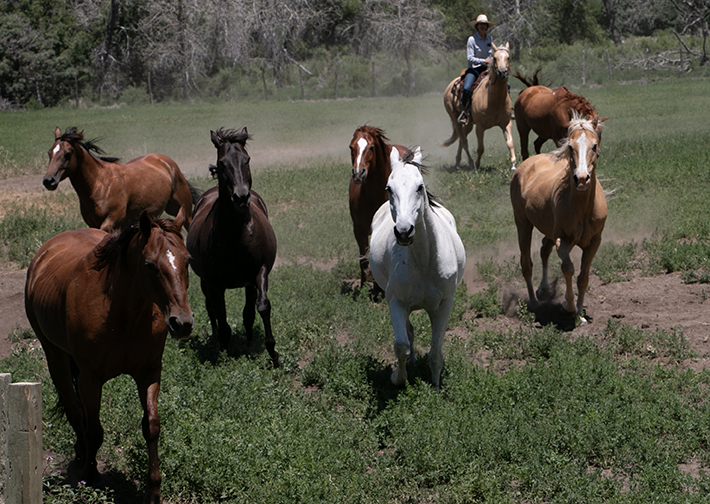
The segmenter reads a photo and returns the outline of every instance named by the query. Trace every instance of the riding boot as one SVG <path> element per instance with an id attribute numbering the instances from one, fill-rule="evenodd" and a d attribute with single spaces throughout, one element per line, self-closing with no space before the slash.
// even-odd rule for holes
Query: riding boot
<path id="1" fill-rule="evenodd" d="M 460 113 L 457 120 L 460 124 L 466 125 L 469 120 L 469 113 L 470 103 L 472 91 L 464 89 L 462 98 L 461 102 Z"/>

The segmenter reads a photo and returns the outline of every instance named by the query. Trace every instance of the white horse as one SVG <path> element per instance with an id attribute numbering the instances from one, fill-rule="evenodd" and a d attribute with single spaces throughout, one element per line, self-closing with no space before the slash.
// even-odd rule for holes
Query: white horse
<path id="1" fill-rule="evenodd" d="M 429 361 L 434 389 L 438 391 L 444 361 L 442 352 L 443 340 L 453 304 L 454 292 L 463 275 L 465 263 L 465 249 L 457 232 L 454 218 L 448 210 L 432 200 L 425 187 L 421 171 L 421 150 L 417 147 L 416 151 L 402 160 L 398 151 L 393 148 L 390 157 L 392 172 L 388 180 L 389 201 L 382 205 L 373 218 L 370 251 L 371 270 L 377 284 L 384 288 L 395 336 L 394 350 L 398 360 L 398 366 L 392 374 L 392 382 L 399 387 L 407 380 L 406 363 L 407 357 L 414 363 L 413 327 L 408 317 L 413 310 L 425 309 L 431 321 L 432 333 Z"/>

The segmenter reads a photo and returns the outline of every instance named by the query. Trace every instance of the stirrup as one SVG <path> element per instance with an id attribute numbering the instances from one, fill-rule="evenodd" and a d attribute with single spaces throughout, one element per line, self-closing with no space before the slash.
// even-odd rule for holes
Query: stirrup
<path id="1" fill-rule="evenodd" d="M 457 119 L 458 120 L 456 121 L 465 126 L 468 122 L 468 118 L 469 120 L 468 114 L 466 110 L 462 110 Z"/>

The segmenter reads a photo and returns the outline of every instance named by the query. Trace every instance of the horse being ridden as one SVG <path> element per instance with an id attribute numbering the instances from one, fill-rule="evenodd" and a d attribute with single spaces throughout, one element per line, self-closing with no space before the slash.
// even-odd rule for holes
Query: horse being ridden
<path id="1" fill-rule="evenodd" d="M 536 305 L 536 294 L 532 285 L 532 260 L 530 254 L 532 232 L 535 227 L 544 235 L 540 252 L 542 263 L 542 280 L 537 291 L 537 299 L 549 295 L 548 270 L 548 259 L 554 245 L 562 262 L 561 268 L 566 282 L 564 310 L 571 314 L 582 316 L 585 293 L 588 285 L 591 262 L 600 245 L 607 214 L 606 198 L 596 175 L 596 168 L 599 152 L 598 121 L 582 118 L 575 113 L 570 123 L 568 137 L 558 149 L 548 154 L 539 154 L 529 158 L 521 164 L 511 180 L 510 191 L 521 256 L 520 261 L 531 305 Z M 577 281 L 578 297 L 575 309 L 573 286 L 574 266 L 569 256 L 574 245 L 582 248 L 582 260 Z"/>
<path id="2" fill-rule="evenodd" d="M 152 221 L 145 210 L 136 225 L 112 234 L 89 228 L 64 232 L 48 240 L 38 251 L 28 269 L 25 290 L 25 306 L 28 319 L 46 354 L 48 368 L 67 418 L 76 434 L 76 459 L 82 466 L 81 479 L 91 484 L 99 479 L 95 455 L 103 442 L 103 430 L 100 423 L 100 408 L 103 383 L 121 374 L 128 374 L 135 380 L 143 410 L 142 431 L 148 447 L 148 465 L 146 502 L 159 504 L 161 477 L 158 454 L 160 423 L 157 407 L 162 365 L 162 358 L 167 332 L 177 339 L 188 338 L 195 322 L 188 303 L 188 255 L 180 232 L 186 214 L 181 208 L 174 222 L 164 220 Z"/>
<path id="3" fill-rule="evenodd" d="M 365 285 L 371 273 L 369 268 L 368 251 L 368 240 L 371 229 L 372 218 L 381 205 L 386 202 L 388 197 L 385 187 L 391 171 L 389 155 L 393 148 L 403 155 L 409 150 L 401 145 L 390 145 L 383 129 L 365 125 L 356 129 L 350 144 L 350 149 L 352 165 L 352 175 L 349 185 L 349 203 L 350 213 L 353 224 L 353 231 L 359 248 L 361 276 L 361 287 Z M 373 290 L 377 291 L 379 288 L 376 283 Z"/>
<path id="4" fill-rule="evenodd" d="M 544 143 L 551 138 L 558 148 L 568 135 L 568 128 L 573 112 L 593 120 L 597 120 L 599 141 L 601 141 L 602 122 L 609 118 L 600 118 L 594 107 L 582 96 L 577 95 L 567 90 L 564 86 L 560 86 L 554 90 L 539 84 L 538 77 L 541 67 L 534 72 L 532 79 L 528 79 L 517 72 L 514 76 L 527 86 L 518 96 L 514 105 L 516 124 L 520 138 L 521 146 L 521 152 L 523 160 L 529 158 L 528 137 L 531 130 L 539 137 L 534 141 L 535 153 L 539 154 Z"/>
<path id="5" fill-rule="evenodd" d="M 447 147 L 459 139 L 455 167 L 460 167 L 462 149 L 467 154 L 470 169 L 476 169 L 480 167 L 480 163 L 484 148 L 483 138 L 485 130 L 497 126 L 501 128 L 510 153 L 511 169 L 515 169 L 516 160 L 512 132 L 512 105 L 508 90 L 508 76 L 510 69 L 509 43 L 502 47 L 493 46 L 494 51 L 492 56 L 493 60 L 491 66 L 481 78 L 480 84 L 476 87 L 471 99 L 470 121 L 464 125 L 458 122 L 459 111 L 458 98 L 452 91 L 460 76 L 453 80 L 447 87 L 444 94 L 444 105 L 452 123 L 453 131 L 451 137 L 443 142 L 442 146 Z M 477 157 L 475 165 L 469 151 L 467 137 L 476 124 L 477 150 Z"/>
<path id="6" fill-rule="evenodd" d="M 78 132 L 75 127 L 68 128 L 63 135 L 57 126 L 53 145 L 49 152 L 49 165 L 42 184 L 49 190 L 54 191 L 61 181 L 68 177 L 79 197 L 82 217 L 88 226 L 106 231 L 123 230 L 137 222 L 142 212 L 146 210 L 152 218 L 159 217 L 164 211 L 174 217 L 182 207 L 185 211 L 184 227 L 188 230 L 192 217 L 192 207 L 197 194 L 185 179 L 176 163 L 167 156 L 155 153 L 135 158 L 124 165 L 117 163 L 118 158 L 96 156 L 104 153 L 93 140 L 84 140 L 83 132 Z"/>
<path id="7" fill-rule="evenodd" d="M 406 361 L 415 362 L 413 328 L 408 316 L 413 310 L 425 309 L 431 321 L 432 333 L 429 360 L 433 387 L 438 390 L 444 361 L 442 352 L 443 340 L 453 303 L 454 293 L 463 276 L 465 261 L 465 249 L 457 232 L 455 221 L 451 213 L 431 198 L 424 185 L 420 164 L 421 153 L 418 147 L 415 153 L 409 153 L 402 161 L 397 150 L 393 149 L 390 155 L 392 171 L 388 181 L 389 201 L 382 205 L 373 219 L 370 252 L 371 269 L 376 282 L 384 288 L 395 336 L 394 350 L 399 364 L 391 376 L 394 385 L 403 385 L 407 380 Z"/>
<path id="8" fill-rule="evenodd" d="M 220 346 L 227 350 L 231 336 L 231 329 L 227 319 L 224 295 L 226 289 L 245 287 L 246 301 L 242 316 L 248 342 L 251 342 L 256 309 L 263 320 L 265 335 L 265 346 L 271 357 L 274 369 L 279 366 L 279 357 L 276 351 L 270 320 L 271 306 L 267 295 L 269 274 L 274 264 L 277 250 L 276 236 L 268 220 L 267 208 L 261 197 L 251 189 L 252 180 L 246 142 L 250 137 L 245 126 L 241 132 L 221 129 L 216 132 L 211 131 L 211 141 L 217 149 L 217 165 L 210 167 L 210 172 L 218 179 L 218 185 L 205 192 L 196 204 L 194 219 L 186 240 L 188 250 L 191 255 L 190 264 L 195 272 L 201 279 L 201 286 L 213 332 L 218 335 Z"/>

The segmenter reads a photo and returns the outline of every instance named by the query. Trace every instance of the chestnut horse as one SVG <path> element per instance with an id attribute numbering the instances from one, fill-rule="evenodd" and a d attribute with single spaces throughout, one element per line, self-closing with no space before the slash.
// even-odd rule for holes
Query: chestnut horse
<path id="1" fill-rule="evenodd" d="M 174 217 L 182 206 L 185 211 L 184 227 L 187 231 L 192 218 L 192 206 L 197 194 L 188 183 L 173 160 L 163 154 L 150 154 L 133 159 L 124 165 L 117 163 L 118 158 L 101 156 L 104 152 L 95 144 L 96 140 L 84 140 L 83 132 L 77 132 L 77 128 L 69 127 L 63 135 L 57 126 L 55 130 L 55 140 L 49 152 L 49 165 L 42 184 L 50 191 L 55 190 L 61 181 L 68 177 L 79 197 L 82 217 L 88 226 L 106 231 L 122 230 L 136 223 L 144 209 L 153 218 L 159 217 L 164 211 Z"/>
<path id="2" fill-rule="evenodd" d="M 597 120 L 599 141 L 601 141 L 602 122 L 609 118 L 600 118 L 594 107 L 582 96 L 576 95 L 562 86 L 553 90 L 545 86 L 539 85 L 538 76 L 541 68 L 537 68 L 531 80 L 516 72 L 515 77 L 523 82 L 527 87 L 517 97 L 514 106 L 517 128 L 520 137 L 522 160 L 529 158 L 528 137 L 531 130 L 539 136 L 534 142 L 535 152 L 539 154 L 544 143 L 550 138 L 559 147 L 568 134 L 568 127 L 573 111 L 592 120 Z"/>
<path id="3" fill-rule="evenodd" d="M 356 129 L 350 144 L 350 150 L 352 165 L 352 175 L 349 185 L 349 205 L 355 238 L 359 248 L 361 276 L 361 287 L 365 285 L 370 275 L 368 253 L 368 238 L 370 234 L 372 219 L 375 213 L 383 203 L 387 201 L 388 195 L 385 188 L 391 169 L 389 156 L 393 147 L 403 156 L 408 149 L 401 145 L 390 145 L 383 129 L 365 125 Z M 379 288 L 376 283 L 374 289 L 376 292 Z"/>
<path id="4" fill-rule="evenodd" d="M 99 479 L 95 455 L 104 440 L 100 420 L 100 409 L 103 383 L 121 374 L 129 374 L 135 381 L 143 409 L 142 430 L 148 449 L 148 461 L 146 502 L 159 504 L 161 477 L 158 454 L 160 423 L 157 407 L 164 347 L 168 331 L 176 339 L 188 338 L 195 322 L 188 303 L 188 255 L 180 232 L 186 216 L 181 208 L 174 222 L 163 220 L 154 221 L 144 211 L 136 225 L 111 235 L 97 229 L 86 228 L 62 233 L 48 240 L 38 251 L 28 269 L 25 291 L 25 306 L 28 319 L 44 349 L 50 374 L 57 390 L 60 402 L 77 437 L 75 448 L 77 461 L 82 467 L 81 479 L 92 484 Z"/>
<path id="5" fill-rule="evenodd" d="M 469 168 L 474 169 L 480 168 L 480 163 L 484 148 L 484 131 L 498 125 L 501 129 L 510 152 L 511 169 L 515 169 L 516 160 L 512 132 L 512 105 L 508 89 L 508 76 L 510 69 L 509 43 L 502 47 L 496 47 L 494 43 L 491 67 L 481 77 L 480 82 L 474 90 L 471 100 L 471 120 L 465 125 L 458 123 L 459 110 L 458 97 L 451 91 L 459 77 L 453 80 L 447 87 L 444 94 L 444 105 L 451 120 L 453 129 L 452 136 L 441 145 L 447 147 L 459 140 L 455 166 L 460 166 L 462 148 L 468 157 Z M 474 164 L 468 148 L 467 136 L 476 124 L 477 150 L 477 158 Z"/>
<path id="6" fill-rule="evenodd" d="M 606 198 L 596 174 L 596 168 L 599 152 L 598 121 L 580 117 L 575 112 L 569 126 L 569 134 L 558 149 L 548 154 L 538 154 L 522 162 L 511 180 L 510 191 L 521 256 L 520 261 L 531 305 L 536 305 L 536 296 L 532 284 L 532 260 L 530 254 L 532 232 L 535 227 L 544 235 L 540 252 L 542 263 L 542 280 L 537 291 L 538 298 L 549 295 L 548 270 L 548 259 L 554 245 L 562 262 L 561 268 L 566 282 L 566 291 L 563 309 L 571 314 L 580 316 L 582 324 L 586 322 L 583 316 L 583 304 L 588 283 L 591 263 L 600 245 L 607 214 Z M 574 245 L 582 248 L 582 260 L 577 281 L 578 299 L 575 309 L 572 280 L 574 273 L 574 266 L 569 255 Z"/>
<path id="7" fill-rule="evenodd" d="M 246 151 L 246 142 L 250 137 L 245 126 L 241 132 L 221 129 L 217 132 L 211 131 L 211 140 L 217 150 L 217 164 L 209 169 L 219 184 L 205 192 L 196 204 L 194 219 L 186 240 L 188 250 L 191 255 L 190 264 L 195 272 L 201 279 L 201 285 L 213 333 L 218 335 L 220 346 L 227 351 L 231 335 L 231 329 L 227 319 L 224 295 L 225 290 L 244 287 L 246 300 L 243 312 L 243 321 L 248 342 L 251 342 L 256 308 L 264 323 L 265 345 L 271 357 L 274 369 L 279 366 L 279 356 L 276 350 L 271 324 L 271 306 L 267 295 L 269 274 L 274 264 L 277 250 L 276 238 L 268 218 L 267 208 L 262 198 L 253 190 L 249 156 Z"/>

